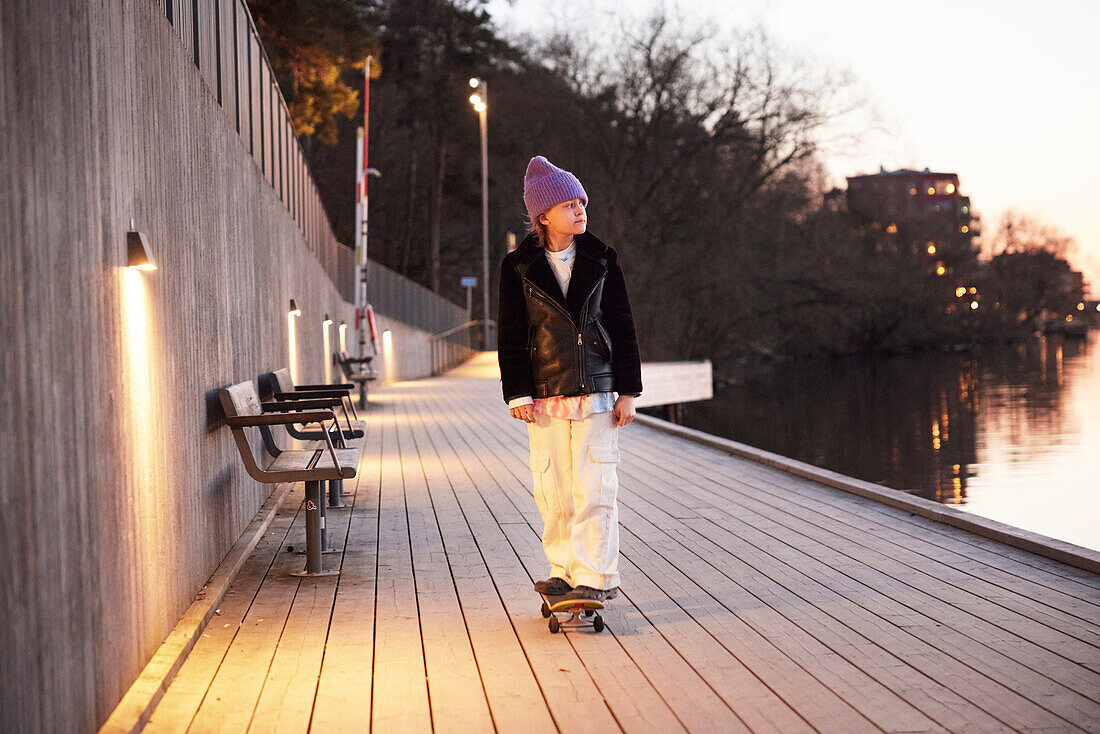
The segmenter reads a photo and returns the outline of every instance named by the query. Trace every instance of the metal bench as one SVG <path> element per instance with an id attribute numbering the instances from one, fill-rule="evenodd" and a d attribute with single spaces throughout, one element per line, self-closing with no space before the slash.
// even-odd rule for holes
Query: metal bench
<path id="1" fill-rule="evenodd" d="M 223 388 L 219 392 L 220 400 L 240 455 L 250 476 L 261 483 L 305 482 L 306 506 L 306 567 L 293 575 L 310 577 L 337 575 L 339 570 L 325 571 L 321 565 L 325 542 L 324 508 L 320 485 L 322 481 L 339 481 L 356 476 L 359 455 L 358 448 L 334 447 L 328 430 L 320 431 L 325 444 L 322 449 L 286 450 L 278 446 L 269 428 L 297 423 L 320 423 L 323 427 L 328 421 L 336 422 L 336 416 L 331 408 L 318 408 L 318 401 L 273 402 L 262 404 L 253 383 L 249 381 Z M 273 455 L 263 468 L 255 457 L 246 432 L 248 428 L 261 429 L 264 447 Z"/>
<path id="2" fill-rule="evenodd" d="M 337 355 L 335 361 L 346 379 L 358 385 L 359 389 L 359 407 L 367 407 L 367 383 L 377 380 L 377 376 L 371 365 L 373 357 L 351 357 L 342 349 Z"/>
<path id="3" fill-rule="evenodd" d="M 328 398 L 338 398 L 337 405 L 343 414 L 344 422 L 340 427 L 345 439 L 357 439 L 363 437 L 364 424 L 358 418 L 350 393 L 356 386 L 348 383 L 338 383 L 329 385 L 319 384 L 308 384 L 294 385 L 288 369 L 283 368 L 267 374 L 267 384 L 275 400 L 286 401 L 314 400 Z M 321 440 L 320 430 L 309 431 L 288 425 L 287 431 L 292 437 L 306 441 Z"/>
<path id="4" fill-rule="evenodd" d="M 341 425 L 338 417 L 335 426 L 311 430 L 292 423 L 282 427 L 287 435 L 300 441 L 311 442 L 324 441 L 326 430 L 329 439 L 338 447 L 346 446 L 346 441 L 361 438 L 366 434 L 363 421 L 352 420 L 348 413 L 349 406 L 353 415 L 355 411 L 350 395 L 353 385 L 344 384 L 328 385 L 294 385 L 286 368 L 261 376 L 261 384 L 266 384 L 271 397 L 279 401 L 300 404 L 309 403 L 311 409 L 340 409 L 343 413 L 345 423 Z M 339 509 L 349 506 L 344 504 L 342 494 L 342 480 L 333 480 L 328 483 L 327 509 Z M 260 427 L 269 455 L 278 456 L 281 450 L 275 435 L 278 427 Z M 260 404 L 266 406 L 274 403 L 267 401 Z"/>

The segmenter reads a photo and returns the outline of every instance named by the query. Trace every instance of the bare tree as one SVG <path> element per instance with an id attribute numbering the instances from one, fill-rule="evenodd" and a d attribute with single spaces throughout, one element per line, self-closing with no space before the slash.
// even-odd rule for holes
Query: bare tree
<path id="1" fill-rule="evenodd" d="M 776 308 L 773 275 L 783 254 L 777 247 L 777 227 L 795 212 L 768 210 L 765 206 L 777 200 L 767 192 L 787 175 L 815 158 L 818 133 L 833 116 L 845 112 L 831 107 L 848 80 L 823 76 L 803 64 L 781 58 L 761 30 L 724 40 L 711 30 L 688 26 L 661 10 L 640 22 L 626 22 L 609 42 L 571 33 L 553 36 L 537 52 L 542 65 L 567 81 L 574 93 L 574 109 L 557 113 L 578 118 L 584 152 L 583 176 L 606 200 L 597 228 L 622 250 L 632 269 L 632 286 L 643 294 L 637 309 L 642 321 L 658 324 L 648 341 L 650 356 L 719 355 L 732 344 L 764 341 L 755 331 L 761 324 L 758 313 Z"/>

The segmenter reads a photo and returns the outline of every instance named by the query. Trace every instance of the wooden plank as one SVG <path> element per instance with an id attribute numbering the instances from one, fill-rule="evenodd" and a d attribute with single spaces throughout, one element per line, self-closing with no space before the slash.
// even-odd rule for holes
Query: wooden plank
<path id="1" fill-rule="evenodd" d="M 946 685 L 898 663 L 897 659 L 830 618 L 811 609 L 794 613 L 807 604 L 773 582 L 740 568 L 730 568 L 720 556 L 701 554 L 699 541 L 678 542 L 655 525 L 629 511 L 630 527 L 624 545 L 632 556 L 646 559 L 645 567 L 659 573 L 662 585 L 679 583 L 691 590 L 696 583 L 701 591 L 682 594 L 692 602 L 710 597 L 734 614 L 727 622 L 710 613 L 696 618 L 743 658 L 756 658 L 760 661 L 750 666 L 756 675 L 780 694 L 816 728 L 822 731 L 844 726 L 847 716 L 829 717 L 830 698 L 821 688 L 872 719 L 894 716 L 897 709 L 889 695 L 883 695 L 880 685 L 897 694 L 903 691 L 906 702 L 946 729 L 994 731 L 1003 725 L 969 704 Z M 741 559 L 747 555 L 743 548 L 727 546 L 731 554 Z"/>
<path id="2" fill-rule="evenodd" d="M 855 502 L 852 507 L 868 507 L 867 517 L 874 523 L 886 522 L 893 527 L 905 525 L 918 535 L 936 538 L 936 543 L 947 546 L 958 545 L 965 556 L 978 551 L 992 568 L 1008 565 L 1032 576 L 1046 578 L 1055 587 L 1064 586 L 1067 581 L 1091 589 L 1100 589 L 1100 575 L 1054 560 L 942 523 L 930 522 L 909 512 L 869 499 L 823 486 L 808 479 L 797 477 L 803 481 L 810 492 L 830 496 L 835 492 Z M 770 468 L 723 452 L 720 458 L 706 452 L 715 450 L 695 442 L 663 434 L 662 438 L 672 438 L 677 452 L 682 452 L 687 456 L 696 456 L 713 470 L 721 467 L 736 473 L 742 472 L 756 474 Z"/>
<path id="3" fill-rule="evenodd" d="M 737 560 L 726 558 L 724 562 L 737 564 L 763 551 L 766 555 L 753 563 L 756 571 L 772 574 L 777 559 L 786 563 L 790 573 L 804 576 L 800 580 L 787 582 L 811 609 L 832 610 L 832 595 L 837 594 L 858 604 L 834 611 L 834 619 L 852 624 L 858 618 L 860 633 L 881 644 L 905 662 L 923 668 L 928 676 L 944 680 L 954 676 L 957 690 L 983 689 L 983 699 L 990 701 L 1003 700 L 1005 709 L 1028 727 L 1038 721 L 1064 722 L 1039 706 L 1034 699 L 1048 703 L 1057 690 L 1038 692 L 1034 675 L 990 649 L 980 645 L 934 620 L 917 615 L 905 615 L 907 597 L 901 596 L 901 602 L 884 594 L 895 583 L 883 573 L 867 578 L 863 584 L 853 584 L 849 574 L 860 573 L 863 566 L 855 563 L 839 564 L 834 570 L 835 554 L 802 536 L 781 539 L 771 536 L 777 532 L 770 519 L 726 515 L 720 525 L 709 520 L 687 520 L 683 523 L 694 531 L 684 543 L 708 540 L 718 548 L 738 547 Z M 1030 691 L 1032 695 L 1024 699 L 1015 690 Z M 1005 689 L 1001 681 L 1012 684 L 1013 690 Z M 1003 720 L 1002 706 L 995 714 Z M 939 650 L 941 655 L 932 654 L 929 647 Z M 812 569 L 813 577 L 802 575 Z M 983 670 L 974 670 L 980 661 Z M 1071 708 L 1080 701 L 1069 701 Z"/>
<path id="4" fill-rule="evenodd" d="M 572 647 L 564 644 L 561 637 L 550 635 L 541 616 L 537 614 L 537 598 L 531 589 L 532 579 L 520 561 L 497 520 L 490 511 L 487 498 L 500 493 L 500 486 L 481 460 L 489 458 L 480 445 L 470 445 L 454 427 L 445 424 L 445 431 L 460 466 L 472 479 L 477 491 L 472 494 L 461 493 L 457 498 L 490 572 L 497 590 L 525 652 L 558 729 L 563 732 L 611 731 L 620 729 L 599 690 Z"/>
<path id="5" fill-rule="evenodd" d="M 407 515 L 422 639 L 434 731 L 460 733 L 491 730 L 493 726 L 486 697 L 460 605 L 421 457 L 428 449 L 415 439 L 410 425 L 414 419 L 406 400 L 396 409 L 398 443 L 401 449 Z"/>
<path id="6" fill-rule="evenodd" d="M 318 680 L 311 729 L 317 731 L 353 731 L 371 719 L 371 691 L 373 684 L 375 607 L 379 504 L 383 443 L 380 411 L 374 410 L 365 417 L 368 424 L 353 491 L 346 494 L 345 501 L 350 503 L 350 526 L 344 542 L 340 576 L 322 666 Z"/>
<path id="7" fill-rule="evenodd" d="M 923 651 L 893 642 L 904 635 L 853 605 L 838 610 L 827 595 L 820 599 L 813 596 L 813 584 L 772 558 L 763 557 L 749 544 L 739 539 L 712 540 L 706 535 L 693 532 L 690 525 L 706 521 L 689 520 L 663 529 L 689 551 L 678 555 L 676 565 L 686 575 L 695 580 L 785 654 L 867 716 L 878 719 L 893 717 L 892 696 L 904 692 L 907 702 L 941 723 L 959 723 L 964 730 L 979 721 L 982 728 L 998 728 L 973 700 L 959 700 L 962 696 L 956 694 L 957 684 L 966 692 L 973 682 L 926 655 L 920 658 L 930 669 L 925 671 L 906 662 L 906 656 Z M 863 680 L 868 675 L 874 684 L 853 687 L 853 681 Z M 884 685 L 893 695 L 885 695 L 877 686 Z M 662 547 L 649 540 L 658 551 Z"/>
<path id="8" fill-rule="evenodd" d="M 247 729 L 264 684 L 266 676 L 299 586 L 299 580 L 288 574 L 302 568 L 303 562 L 299 555 L 285 551 L 278 554 L 258 592 L 247 610 L 192 722 L 191 728 L 196 731 L 243 731 Z M 291 527 L 290 540 L 304 536 L 304 512 L 300 512 Z"/>
<path id="9" fill-rule="evenodd" d="M 761 495 L 768 495 L 765 505 L 780 505 L 828 531 L 840 535 L 845 535 L 879 555 L 889 551 L 892 557 L 909 560 L 912 568 L 935 567 L 934 575 L 937 580 L 946 577 L 958 580 L 958 588 L 972 588 L 977 583 L 985 584 L 982 588 L 988 598 L 1009 604 L 1016 604 L 1015 610 L 1022 614 L 1031 613 L 1035 621 L 1045 622 L 1049 627 L 1057 614 L 1055 625 L 1061 628 L 1078 625 L 1081 620 L 1073 615 L 1064 615 L 1049 604 L 1045 606 L 1029 603 L 1032 596 L 1006 595 L 1002 590 L 984 581 L 976 581 L 966 574 L 948 566 L 933 555 L 938 546 L 924 544 L 925 554 L 918 554 L 905 546 L 914 545 L 901 536 L 893 538 L 894 543 L 884 544 L 881 536 L 866 533 L 862 527 L 847 521 L 847 510 L 855 500 L 842 493 L 835 497 L 837 507 L 823 501 L 812 507 L 802 503 L 792 503 L 788 490 L 792 482 L 802 481 L 779 472 L 761 475 L 749 486 L 736 479 L 729 479 L 722 483 L 707 479 L 702 491 L 721 489 L 710 497 L 700 495 L 700 501 L 715 507 L 725 502 L 722 496 L 732 490 L 749 501 L 760 501 Z M 1095 606 L 1075 600 L 1081 617 L 1095 617 Z M 1095 624 L 1079 626 L 1079 633 L 1095 639 Z M 702 465 L 697 464 L 691 469 L 683 469 L 680 474 L 702 470 Z M 1069 594 L 1059 594 L 1055 602 L 1063 601 L 1069 598 Z M 748 471 L 759 471 L 760 467 L 751 467 Z"/>
<path id="10" fill-rule="evenodd" d="M 227 592 L 215 615 L 210 620 L 142 731 L 153 733 L 186 731 L 195 715 L 232 642 L 276 557 L 287 541 L 292 524 L 300 510 L 303 496 L 301 485 L 296 485 L 291 494 L 278 510 L 269 527 Z"/>
<path id="11" fill-rule="evenodd" d="M 387 402 L 379 407 L 383 423 L 378 541 L 377 593 L 375 603 L 375 653 L 372 694 L 371 727 L 378 731 L 430 731 L 432 727 L 412 561 L 404 492 L 402 458 L 397 442 L 395 408 Z"/>
<path id="12" fill-rule="evenodd" d="M 316 693 L 328 638 L 339 576 L 302 579 L 283 629 L 249 727 L 251 731 L 263 732 L 278 731 L 308 731 L 315 705 Z M 348 537 L 351 515 L 348 510 L 329 509 L 326 514 L 326 533 L 329 546 L 343 549 Z M 328 555 L 329 566 L 336 566 L 338 556 Z"/>
<path id="13" fill-rule="evenodd" d="M 726 649 L 740 660 L 745 667 L 757 680 L 738 684 L 737 690 L 751 690 L 755 687 L 766 688 L 767 693 L 757 693 L 752 697 L 758 701 L 770 697 L 782 701 L 805 721 L 797 721 L 798 727 L 812 726 L 817 731 L 850 731 L 868 726 L 868 720 L 843 698 L 842 691 L 833 691 L 816 677 L 816 670 L 807 670 L 782 653 L 776 645 L 739 617 L 737 608 L 727 608 L 675 565 L 685 550 L 666 541 L 652 546 L 624 527 L 623 538 L 623 554 L 631 560 L 632 577 L 659 588 Z M 791 730 L 796 726 L 781 720 L 780 730 Z M 770 719 L 777 719 L 773 711 L 764 710 Z M 853 674 L 858 681 L 860 673 L 854 670 Z M 755 732 L 758 726 L 749 721 Z M 734 708 L 746 716 L 739 706 Z"/>
<path id="14" fill-rule="evenodd" d="M 749 731 L 744 709 L 756 709 L 756 703 L 738 696 L 736 701 L 725 700 L 721 693 L 668 636 L 685 620 L 667 619 L 668 600 L 647 599 L 640 593 L 637 604 L 629 594 L 621 594 L 604 613 L 608 620 L 607 630 L 602 634 L 613 636 L 615 642 L 590 634 L 578 633 L 568 638 L 591 674 L 616 647 L 621 646 L 620 654 L 655 693 L 660 705 L 659 712 L 674 715 L 677 722 L 688 730 Z M 645 720 L 646 712 L 638 711 L 637 692 L 607 685 L 620 682 L 613 677 L 600 687 L 610 706 L 615 701 L 621 705 L 611 709 L 622 726 L 628 720 L 634 730 Z M 541 541 L 531 528 L 520 525 L 509 525 L 503 528 L 530 567 L 542 567 L 544 563 Z M 768 726 L 760 731 L 782 731 Z M 653 617 L 660 617 L 660 623 L 653 622 Z"/>
<path id="15" fill-rule="evenodd" d="M 345 511 L 345 573 L 326 587 L 316 582 L 279 602 L 275 570 L 259 589 L 232 644 L 219 638 L 224 661 L 206 662 L 209 688 L 192 730 L 251 724 L 252 730 L 353 729 L 369 720 L 380 730 L 676 731 L 837 732 L 893 730 L 982 731 L 1089 728 L 1100 716 L 1100 687 L 1092 685 L 1100 659 L 1089 653 L 1091 600 L 1073 594 L 1084 586 L 1010 559 L 1000 574 L 982 574 L 999 554 L 948 537 L 947 564 L 934 556 L 934 542 L 914 537 L 922 526 L 854 499 L 754 465 L 749 470 L 720 451 L 678 448 L 680 441 L 634 426 L 621 433 L 620 493 L 623 593 L 605 609 L 606 632 L 549 635 L 530 584 L 545 573 L 540 519 L 531 496 L 525 427 L 507 416 L 491 379 L 452 376 L 382 388 L 363 417 L 367 427 L 352 511 Z M 235 651 L 264 607 L 282 610 L 285 627 L 274 642 L 255 632 L 251 655 Z M 1025 620 L 1036 628 L 1036 644 L 1020 638 Z M 230 669 L 242 664 L 258 668 L 259 689 L 252 676 Z M 170 691 L 164 700 L 185 707 L 183 692 Z"/>
<path id="16" fill-rule="evenodd" d="M 285 623 L 279 635 L 278 643 L 265 677 L 262 689 L 249 725 L 249 731 L 261 732 L 284 731 L 307 731 L 312 713 L 316 690 L 336 587 L 336 576 L 302 579 Z"/>
<path id="17" fill-rule="evenodd" d="M 1047 644 L 1055 651 L 1065 645 L 1072 649 L 1083 643 L 1093 648 L 1100 648 L 1100 607 L 1083 598 L 1021 581 L 995 569 L 963 570 L 958 564 L 972 565 L 963 557 L 940 551 L 936 545 L 917 538 L 893 537 L 886 531 L 872 533 L 844 521 L 849 537 L 859 538 L 860 544 L 871 552 L 897 562 L 896 568 L 904 568 L 905 577 L 920 581 L 922 574 L 935 583 L 947 585 L 953 593 L 941 596 L 945 600 L 989 620 L 1001 619 L 1008 629 L 1024 630 L 1024 637 L 1037 626 L 1057 633 L 1046 640 L 1031 635 L 1034 642 Z M 803 508 L 802 504 L 793 504 L 777 493 L 768 503 L 799 518 L 813 518 L 819 527 L 824 527 L 821 518 L 843 522 L 844 508 Z M 987 613 L 987 609 L 999 607 L 996 618 Z"/>
<path id="18" fill-rule="evenodd" d="M 835 676 L 835 680 L 847 685 L 847 678 L 846 676 L 850 674 L 850 670 L 845 674 L 838 674 Z M 896 715 L 897 712 L 893 712 L 890 706 L 881 706 L 883 711 L 889 712 L 888 716 Z M 485 419 L 488 417 L 483 415 L 478 415 L 478 419 Z M 625 440 L 630 434 L 625 432 L 623 435 Z M 700 506 L 707 507 L 706 503 L 699 502 Z M 493 431 L 497 435 L 501 435 L 501 431 Z M 684 514 L 683 508 L 680 508 L 680 514 Z M 470 414 L 470 410 L 464 411 L 464 413 Z M 686 514 L 690 515 L 694 513 L 689 512 Z M 471 426 L 471 430 L 473 430 L 474 426 Z"/>
<path id="19" fill-rule="evenodd" d="M 626 636 L 615 638 L 687 729 L 710 726 L 723 731 L 746 731 L 747 727 L 716 693 L 690 667 L 656 629 L 639 614 L 638 621 Z M 470 448 L 476 452 L 482 463 L 496 479 L 497 485 L 527 486 L 528 460 L 504 462 L 491 442 L 487 450 L 477 451 L 477 440 L 489 442 L 501 434 L 497 431 L 486 431 L 484 422 L 471 418 L 475 408 L 471 405 L 458 419 L 468 421 L 460 433 Z M 541 574 L 545 574 L 546 561 L 538 537 L 538 531 L 525 522 L 502 524 L 514 552 L 528 564 L 529 578 L 542 577 L 537 569 L 542 568 Z M 533 592 L 527 591 L 529 609 L 537 608 Z M 614 649 L 602 643 L 599 650 Z M 526 491 L 527 501 L 533 505 L 533 500 Z M 526 478 L 521 483 L 517 478 L 517 474 Z M 624 709 L 624 715 L 631 713 L 629 707 Z M 503 496 L 497 506 L 505 505 Z M 511 434 L 518 433 L 513 425 Z"/>
<path id="20" fill-rule="evenodd" d="M 907 597 L 907 606 L 980 642 L 984 641 L 1007 657 L 1028 667 L 1044 671 L 1047 676 L 1076 690 L 1100 690 L 1100 679 L 1092 672 L 1075 665 L 1071 661 L 1095 659 L 1100 651 L 1051 627 L 1036 623 L 974 594 L 939 583 L 937 579 L 915 568 L 893 561 L 891 556 L 897 552 L 878 541 L 869 541 L 852 531 L 852 537 L 830 532 L 820 526 L 818 517 L 779 498 L 768 504 L 748 495 L 738 495 L 732 501 L 729 492 L 713 494 L 713 512 L 726 518 L 729 507 L 737 507 L 742 512 L 758 512 L 763 521 L 775 523 L 774 528 L 788 528 L 798 534 L 799 542 L 805 537 L 821 542 L 845 563 L 850 559 L 857 562 L 856 572 L 868 587 L 896 589 Z M 697 478 L 697 487 L 686 490 L 701 499 L 720 484 L 700 474 Z M 871 546 L 866 548 L 851 538 L 858 538 Z M 1004 635 L 1003 631 L 1014 632 L 1019 639 Z M 679 468 L 671 471 L 682 473 L 687 471 Z"/>
<path id="21" fill-rule="evenodd" d="M 705 501 L 696 501 L 696 505 L 697 503 L 701 509 L 705 512 L 707 511 L 707 507 L 709 503 Z M 684 503 L 680 503 L 681 505 Z"/>
<path id="22" fill-rule="evenodd" d="M 453 575 L 494 724 L 500 731 L 528 731 L 532 734 L 556 731 L 546 703 L 495 585 L 471 527 L 457 499 L 459 495 L 473 496 L 478 491 L 469 475 L 463 470 L 441 428 L 439 415 L 425 414 L 426 407 L 419 399 L 415 404 L 421 418 L 413 423 L 413 430 L 423 448 L 421 458 L 431 486 L 441 486 L 432 495 L 443 540 L 446 544 L 448 561 Z M 420 441 L 420 433 L 425 435 L 425 441 Z"/>
<path id="23" fill-rule="evenodd" d="M 1089 619 L 1095 619 L 1100 612 L 1100 588 L 1079 583 L 1085 576 L 1100 583 L 1100 578 L 1081 570 L 918 517 L 902 510 L 816 484 L 810 480 L 781 472 L 732 456 L 716 456 L 712 450 L 675 439 L 685 467 L 738 478 L 733 483 L 752 486 L 755 494 L 796 502 L 820 515 L 877 537 L 901 548 L 923 549 L 926 559 L 943 567 L 936 570 L 955 575 L 966 572 L 968 585 L 972 579 L 991 582 L 1040 602 L 1051 609 Z M 1066 576 L 1040 571 L 1023 560 L 1038 560 L 1055 569 L 1074 572 L 1079 577 L 1067 587 Z M 660 444 L 652 433 L 645 445 L 655 447 Z M 975 539 L 1002 552 L 998 553 L 969 541 Z"/>

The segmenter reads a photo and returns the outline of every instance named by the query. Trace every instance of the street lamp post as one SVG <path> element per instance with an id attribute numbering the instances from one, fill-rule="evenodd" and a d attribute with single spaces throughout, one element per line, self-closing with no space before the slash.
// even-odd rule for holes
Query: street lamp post
<path id="1" fill-rule="evenodd" d="M 488 246 L 488 170 L 487 147 L 487 83 L 479 78 L 471 78 L 469 84 L 475 91 L 470 97 L 470 102 L 479 115 L 482 177 L 482 283 L 484 334 L 484 347 L 489 350 L 495 345 L 489 313 L 489 269 Z"/>

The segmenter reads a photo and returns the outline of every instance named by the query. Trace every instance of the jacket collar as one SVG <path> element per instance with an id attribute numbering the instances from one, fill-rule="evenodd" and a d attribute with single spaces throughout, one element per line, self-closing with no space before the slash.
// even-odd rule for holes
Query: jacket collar
<path id="1" fill-rule="evenodd" d="M 524 275 L 534 285 L 550 296 L 570 314 L 574 322 L 579 324 L 585 299 L 607 271 L 606 251 L 608 247 L 592 234 L 587 232 L 575 237 L 576 255 L 571 276 L 567 297 L 563 294 L 535 234 L 528 235 L 517 248 L 516 257 L 529 264 Z"/>

